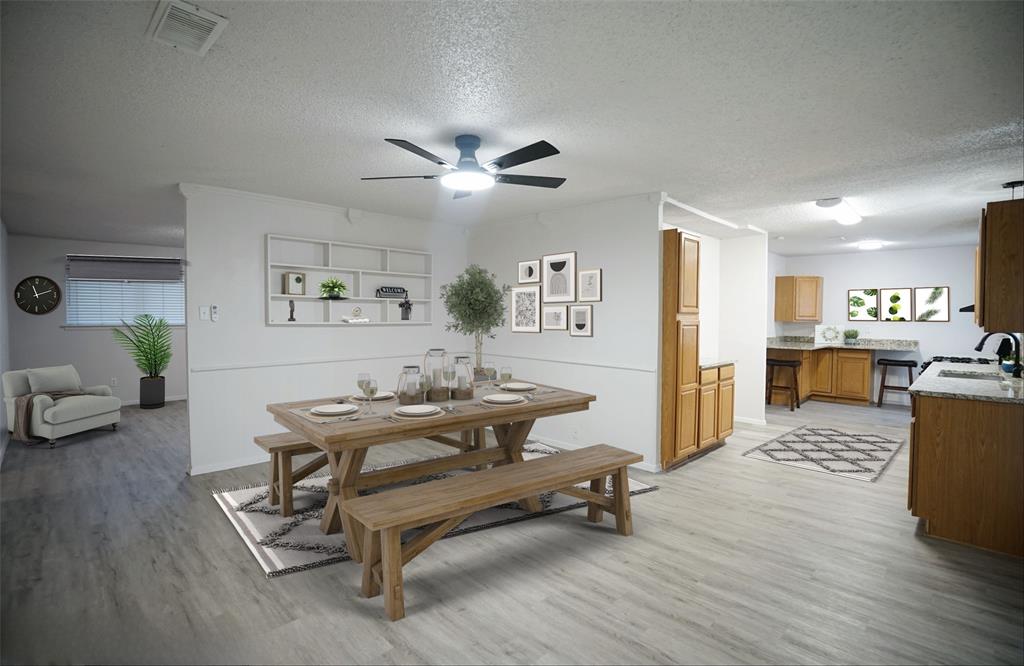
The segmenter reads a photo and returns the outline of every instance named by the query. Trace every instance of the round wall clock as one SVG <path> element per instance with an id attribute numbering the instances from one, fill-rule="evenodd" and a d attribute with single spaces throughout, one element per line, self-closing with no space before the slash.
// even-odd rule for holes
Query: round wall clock
<path id="1" fill-rule="evenodd" d="M 54 310 L 59 304 L 61 300 L 61 291 L 56 282 L 44 276 L 30 276 L 19 282 L 14 291 L 14 298 L 17 305 L 25 312 L 31 314 L 46 314 Z"/>

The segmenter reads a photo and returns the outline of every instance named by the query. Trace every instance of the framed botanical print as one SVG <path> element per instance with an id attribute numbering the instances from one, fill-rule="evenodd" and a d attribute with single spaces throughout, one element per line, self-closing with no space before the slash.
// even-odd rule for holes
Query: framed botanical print
<path id="1" fill-rule="evenodd" d="M 879 290 L 879 309 L 881 321 L 901 322 L 913 320 L 912 288 L 889 288 Z"/>
<path id="2" fill-rule="evenodd" d="M 589 305 L 573 305 L 569 307 L 569 330 L 570 336 L 579 337 L 593 337 L 592 319 L 593 311 L 593 306 Z"/>
<path id="3" fill-rule="evenodd" d="M 543 302 L 548 303 L 570 303 L 576 301 L 576 252 L 571 252 L 542 256 L 541 269 L 543 292 Z"/>
<path id="4" fill-rule="evenodd" d="M 543 305 L 543 330 L 568 330 L 567 306 L 563 305 Z"/>
<path id="5" fill-rule="evenodd" d="M 878 297 L 878 289 L 852 289 L 848 291 L 848 321 L 875 321 L 879 318 Z"/>
<path id="6" fill-rule="evenodd" d="M 598 302 L 602 300 L 602 269 L 585 269 L 578 272 L 578 302 Z"/>
<path id="7" fill-rule="evenodd" d="M 288 295 L 306 295 L 306 277 L 305 273 L 299 272 L 286 272 L 282 274 L 283 282 L 283 286 L 282 293 Z"/>
<path id="8" fill-rule="evenodd" d="M 539 333 L 541 329 L 540 318 L 540 286 L 515 287 L 511 288 L 511 308 L 510 319 L 512 332 L 531 333 Z"/>
<path id="9" fill-rule="evenodd" d="M 540 260 L 530 260 L 528 261 L 522 261 L 518 263 L 518 281 L 520 284 L 535 283 L 539 283 L 541 279 L 540 268 Z"/>
<path id="10" fill-rule="evenodd" d="M 949 287 L 930 287 L 926 288 L 914 288 L 915 321 L 924 322 L 950 322 L 949 303 Z"/>

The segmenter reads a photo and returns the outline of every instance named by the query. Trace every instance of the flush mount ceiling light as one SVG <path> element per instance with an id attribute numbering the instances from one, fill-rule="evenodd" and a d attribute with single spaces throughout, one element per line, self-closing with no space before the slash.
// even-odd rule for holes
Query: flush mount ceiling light
<path id="1" fill-rule="evenodd" d="M 841 197 L 828 198 L 820 199 L 815 202 L 818 207 L 829 209 L 830 214 L 835 221 L 842 225 L 853 225 L 862 221 L 862 217 L 854 211 L 850 204 Z"/>
<path id="2" fill-rule="evenodd" d="M 450 189 L 458 191 L 479 191 L 494 187 L 495 179 L 493 175 L 482 170 L 479 171 L 463 169 L 448 173 L 440 177 L 440 181 L 441 185 Z"/>
<path id="3" fill-rule="evenodd" d="M 857 245 L 858 249 L 863 250 L 874 250 L 881 249 L 884 244 L 882 241 L 876 240 L 866 240 L 858 243 Z"/>

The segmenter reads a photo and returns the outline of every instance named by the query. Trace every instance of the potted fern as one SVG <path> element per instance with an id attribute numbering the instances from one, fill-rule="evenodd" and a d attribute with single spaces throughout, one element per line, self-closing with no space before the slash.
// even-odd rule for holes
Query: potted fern
<path id="1" fill-rule="evenodd" d="M 446 330 L 474 337 L 476 369 L 478 376 L 482 371 L 482 350 L 484 337 L 495 338 L 494 330 L 505 324 L 505 298 L 511 288 L 507 285 L 497 286 L 496 275 L 473 263 L 451 283 L 441 286 L 441 299 L 451 319 L 446 326 Z"/>
<path id="2" fill-rule="evenodd" d="M 162 374 L 168 366 L 172 356 L 172 345 L 171 330 L 166 320 L 162 318 L 156 318 L 149 314 L 143 314 L 135 317 L 132 324 L 122 321 L 126 330 L 113 329 L 114 338 L 133 358 L 137 366 L 146 375 L 140 378 L 140 408 L 151 409 L 163 407 L 165 403 L 165 378 Z"/>

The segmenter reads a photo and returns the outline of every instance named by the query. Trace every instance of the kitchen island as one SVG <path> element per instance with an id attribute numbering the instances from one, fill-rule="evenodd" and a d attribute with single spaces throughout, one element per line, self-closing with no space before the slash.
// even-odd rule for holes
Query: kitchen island
<path id="1" fill-rule="evenodd" d="M 931 536 L 1024 557 L 1024 389 L 1006 387 L 996 366 L 935 362 L 911 385 L 912 408 L 908 510 L 925 521 L 925 533 Z"/>
<path id="2" fill-rule="evenodd" d="M 874 351 L 904 352 L 917 352 L 919 345 L 918 340 L 894 339 L 861 339 L 852 344 L 817 342 L 810 336 L 786 336 L 767 338 L 767 358 L 787 361 L 796 360 L 801 362 L 797 375 L 800 402 L 811 399 L 854 404 L 867 404 L 871 402 L 873 386 Z M 793 379 L 791 371 L 778 372 L 773 383 L 779 386 L 792 386 Z M 787 404 L 787 398 L 784 392 L 774 391 L 770 397 L 771 404 Z"/>

